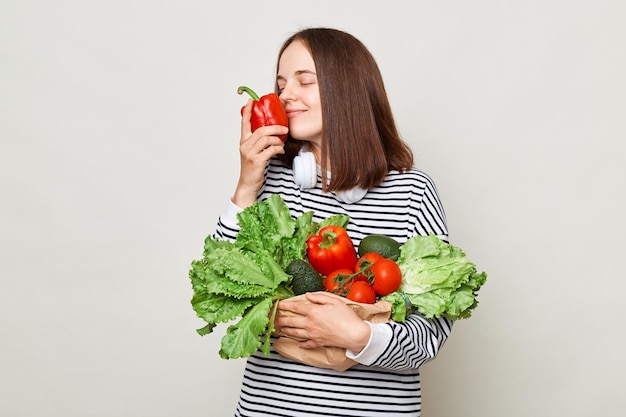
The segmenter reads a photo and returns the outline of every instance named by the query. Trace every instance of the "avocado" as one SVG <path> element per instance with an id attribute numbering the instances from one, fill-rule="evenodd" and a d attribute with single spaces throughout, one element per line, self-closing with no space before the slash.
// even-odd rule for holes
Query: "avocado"
<path id="1" fill-rule="evenodd" d="M 373 234 L 374 235 L 369 235 L 362 239 L 358 247 L 358 253 L 360 257 L 370 252 L 374 252 L 379 254 L 386 258 L 397 260 L 400 254 L 400 243 L 394 239 L 385 235 Z"/>
<path id="2" fill-rule="evenodd" d="M 307 262 L 301 259 L 294 259 L 287 267 L 285 271 L 288 274 L 292 276 L 292 285 L 295 296 L 309 292 L 322 291 L 324 288 L 323 283 L 324 277 L 318 272 Z"/>

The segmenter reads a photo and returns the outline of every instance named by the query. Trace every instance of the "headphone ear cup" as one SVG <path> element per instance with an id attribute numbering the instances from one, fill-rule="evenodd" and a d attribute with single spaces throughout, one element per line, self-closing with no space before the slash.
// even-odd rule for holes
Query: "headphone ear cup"
<path id="1" fill-rule="evenodd" d="M 317 182 L 316 160 L 312 152 L 300 152 L 293 160 L 293 174 L 295 183 L 302 189 L 313 188 Z"/>
<path id="2" fill-rule="evenodd" d="M 345 203 L 352 204 L 357 202 L 364 198 L 367 192 L 368 191 L 359 187 L 354 188 L 346 191 L 340 191 L 335 193 L 336 197 L 341 201 Z"/>

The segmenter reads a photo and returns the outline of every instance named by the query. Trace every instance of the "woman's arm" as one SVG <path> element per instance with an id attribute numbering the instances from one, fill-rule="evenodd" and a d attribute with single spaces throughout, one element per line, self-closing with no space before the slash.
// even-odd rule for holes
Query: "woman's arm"
<path id="1" fill-rule="evenodd" d="M 360 352 L 347 352 L 347 356 L 356 361 L 365 365 L 380 366 L 392 369 L 415 369 L 430 360 L 434 359 L 450 334 L 454 322 L 444 318 L 427 319 L 418 313 L 410 314 L 404 323 L 391 323 L 372 324 L 372 335 L 365 349 Z M 412 198 L 415 209 L 412 219 L 411 234 L 424 235 L 432 233 L 444 241 L 448 241 L 447 223 L 444 210 L 435 185 L 431 178 L 422 172 L 418 172 L 419 186 L 415 187 Z"/>
<path id="2" fill-rule="evenodd" d="M 219 217 L 215 233 L 213 237 L 228 240 L 234 241 L 239 230 L 240 229 L 237 223 L 237 214 L 244 210 L 236 205 L 229 199 L 225 210 L 221 216 Z"/>
<path id="3" fill-rule="evenodd" d="M 288 128 L 281 125 L 273 125 L 261 127 L 252 132 L 250 120 L 252 109 L 252 101 L 249 100 L 243 111 L 242 118 L 240 144 L 239 148 L 240 154 L 240 173 L 237 185 L 232 198 L 233 203 L 242 208 L 252 205 L 255 201 L 263 182 L 268 161 L 275 155 L 284 153 L 284 143 L 278 136 L 288 132 Z"/>
<path id="4" fill-rule="evenodd" d="M 364 365 L 377 366 L 396 370 L 403 369 L 416 369 L 425 363 L 435 358 L 450 334 L 453 322 L 445 318 L 427 319 L 418 314 L 411 314 L 404 323 L 391 322 L 387 323 L 371 324 L 372 330 L 371 342 L 360 353 L 347 352 L 348 357 Z"/>
<path id="5" fill-rule="evenodd" d="M 223 239 L 234 240 L 239 229 L 236 216 L 241 211 L 255 202 L 264 180 L 269 159 L 280 153 L 284 153 L 283 141 L 277 135 L 287 133 L 288 129 L 279 125 L 263 126 L 252 133 L 250 120 L 252 109 L 252 103 L 250 99 L 243 110 L 241 123 L 240 152 L 240 173 L 236 188 L 227 205 L 225 212 L 220 216 L 214 236 Z"/>

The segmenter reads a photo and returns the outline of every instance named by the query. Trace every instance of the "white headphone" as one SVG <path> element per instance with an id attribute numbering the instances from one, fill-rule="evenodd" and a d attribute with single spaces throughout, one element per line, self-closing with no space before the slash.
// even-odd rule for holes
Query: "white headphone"
<path id="1" fill-rule="evenodd" d="M 302 189 L 313 188 L 317 182 L 317 165 L 314 154 L 310 151 L 301 149 L 298 154 L 293 160 L 293 174 L 295 183 Z"/>
<path id="2" fill-rule="evenodd" d="M 300 150 L 298 154 L 293 161 L 293 170 L 294 182 L 302 189 L 306 189 L 315 187 L 317 180 L 317 163 L 314 154 L 310 152 L 308 146 L 304 145 Z M 360 201 L 368 191 L 359 187 L 354 188 L 349 190 L 335 192 L 337 199 L 345 203 L 351 204 Z"/>

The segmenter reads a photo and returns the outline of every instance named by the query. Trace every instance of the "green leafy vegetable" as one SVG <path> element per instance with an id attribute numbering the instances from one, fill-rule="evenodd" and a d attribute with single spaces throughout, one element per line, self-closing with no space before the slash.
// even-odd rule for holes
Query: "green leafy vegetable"
<path id="1" fill-rule="evenodd" d="M 433 234 L 426 236 L 415 236 L 411 238 L 401 246 L 398 262 L 403 276 L 402 283 L 398 292 L 385 297 L 393 306 L 392 320 L 404 321 L 406 315 L 415 309 L 428 318 L 443 316 L 453 320 L 466 318 L 470 318 L 472 310 L 478 305 L 476 298 L 477 292 L 486 281 L 487 275 L 483 272 L 478 273 L 474 264 L 468 260 L 464 252 L 459 248 L 445 242 Z"/>
<path id="2" fill-rule="evenodd" d="M 288 207 L 279 195 L 274 194 L 264 201 L 255 203 L 238 214 L 238 223 L 240 229 L 234 242 L 208 236 L 205 241 L 202 259 L 192 261 L 189 275 L 193 290 L 191 304 L 198 317 L 208 324 L 197 331 L 200 335 L 210 334 L 219 323 L 236 322 L 229 326 L 221 342 L 220 356 L 225 359 L 248 357 L 261 347 L 264 354 L 269 354 L 270 340 L 277 301 L 294 296 L 291 284 L 291 276 L 284 271 L 293 259 L 303 259 L 306 254 L 306 240 L 326 224 L 346 225 L 349 219 L 346 215 L 332 216 L 319 223 L 312 222 L 313 212 L 306 212 L 296 218 L 291 217 Z"/>

